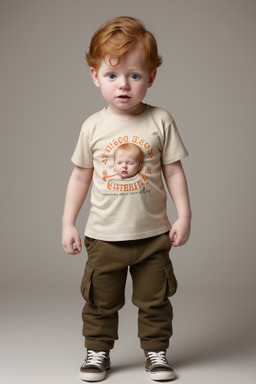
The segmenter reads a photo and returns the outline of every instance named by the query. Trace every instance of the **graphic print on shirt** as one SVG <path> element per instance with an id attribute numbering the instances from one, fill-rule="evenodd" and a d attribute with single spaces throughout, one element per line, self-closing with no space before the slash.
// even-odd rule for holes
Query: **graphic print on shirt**
<path id="1" fill-rule="evenodd" d="M 152 159 L 154 155 L 149 143 L 144 139 L 137 136 L 131 136 L 125 135 L 114 139 L 107 144 L 103 153 L 102 154 L 102 162 L 103 166 L 102 177 L 106 184 L 106 189 L 104 194 L 126 195 L 127 194 L 138 194 L 150 192 L 148 176 L 151 174 L 151 166 L 147 164 L 147 160 Z"/>

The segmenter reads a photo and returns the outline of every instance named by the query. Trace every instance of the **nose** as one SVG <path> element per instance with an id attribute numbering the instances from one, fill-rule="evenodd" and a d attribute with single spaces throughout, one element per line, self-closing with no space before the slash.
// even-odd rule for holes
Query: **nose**
<path id="1" fill-rule="evenodd" d="M 124 90 L 128 90 L 129 88 L 129 83 L 126 77 L 124 76 L 120 78 L 119 88 Z"/>

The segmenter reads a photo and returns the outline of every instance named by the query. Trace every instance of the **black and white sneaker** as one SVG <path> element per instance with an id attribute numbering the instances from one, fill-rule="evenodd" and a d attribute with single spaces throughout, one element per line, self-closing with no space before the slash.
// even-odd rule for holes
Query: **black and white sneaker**
<path id="1" fill-rule="evenodd" d="M 95 382 L 104 380 L 106 376 L 106 371 L 110 369 L 110 364 L 109 351 L 98 351 L 88 350 L 87 352 L 87 356 L 82 366 L 81 365 L 79 376 L 81 380 L 91 382 Z"/>
<path id="2" fill-rule="evenodd" d="M 145 369 L 148 373 L 151 380 L 158 381 L 171 380 L 175 379 L 175 375 L 174 371 L 170 365 L 169 364 L 166 357 L 166 352 L 164 351 L 160 351 L 158 352 L 145 352 L 146 357 L 145 360 Z"/>

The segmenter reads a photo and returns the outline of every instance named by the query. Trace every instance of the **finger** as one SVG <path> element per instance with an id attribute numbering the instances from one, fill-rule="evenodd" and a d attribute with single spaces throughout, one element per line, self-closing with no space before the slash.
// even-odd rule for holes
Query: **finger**
<path id="1" fill-rule="evenodd" d="M 186 242 L 185 238 L 179 237 L 177 236 L 174 243 L 173 242 L 173 246 L 177 247 L 179 246 L 183 246 Z"/>
<path id="2" fill-rule="evenodd" d="M 176 239 L 177 235 L 176 237 L 176 231 L 173 229 L 171 229 L 169 236 L 172 243 L 174 243 Z"/>
<path id="3" fill-rule="evenodd" d="M 71 252 L 70 251 L 70 255 L 76 255 L 80 253 L 80 252 L 77 248 L 75 249 Z"/>
<path id="4" fill-rule="evenodd" d="M 76 243 L 72 242 L 74 243 L 70 243 L 63 245 L 63 248 L 66 253 L 70 255 L 74 255 L 78 253 L 80 253 L 80 252 L 77 248 L 77 247 L 73 245 Z"/>
<path id="5" fill-rule="evenodd" d="M 74 238 L 73 247 L 73 249 L 78 251 L 81 252 L 82 248 L 82 246 L 80 236 L 78 236 Z"/>
<path id="6" fill-rule="evenodd" d="M 175 232 L 173 228 L 174 227 L 172 227 L 169 233 L 169 236 L 172 242 L 173 239 L 173 236 Z"/>
<path id="7" fill-rule="evenodd" d="M 178 241 L 175 239 L 176 240 L 172 241 L 172 246 L 174 247 L 178 247 L 179 245 Z"/>
<path id="8" fill-rule="evenodd" d="M 65 253 L 69 254 L 71 250 L 71 246 L 70 248 L 69 244 L 65 243 L 63 243 L 63 249 L 65 252 Z"/>
<path id="9" fill-rule="evenodd" d="M 75 255 L 81 252 L 81 245 L 82 244 L 78 245 L 74 242 L 72 245 L 72 253 L 70 254 Z"/>
<path id="10" fill-rule="evenodd" d="M 180 236 L 179 236 L 177 232 L 175 232 L 173 236 L 172 245 L 175 247 L 181 246 L 182 244 L 182 240 Z"/>

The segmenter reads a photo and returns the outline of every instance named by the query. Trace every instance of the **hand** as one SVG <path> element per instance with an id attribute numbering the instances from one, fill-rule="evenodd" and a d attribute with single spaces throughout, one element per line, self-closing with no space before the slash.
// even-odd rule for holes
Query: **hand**
<path id="1" fill-rule="evenodd" d="M 190 235 L 190 219 L 185 219 L 179 218 L 173 225 L 170 231 L 169 236 L 173 246 L 176 247 L 184 245 L 187 242 Z"/>
<path id="2" fill-rule="evenodd" d="M 62 245 L 65 252 L 71 255 L 75 255 L 80 253 L 82 249 L 82 246 L 80 237 L 78 232 L 75 226 L 73 225 L 63 225 L 62 238 Z"/>

